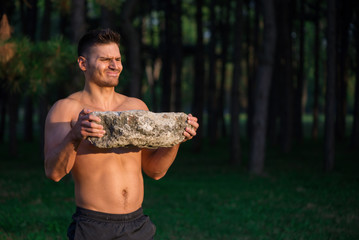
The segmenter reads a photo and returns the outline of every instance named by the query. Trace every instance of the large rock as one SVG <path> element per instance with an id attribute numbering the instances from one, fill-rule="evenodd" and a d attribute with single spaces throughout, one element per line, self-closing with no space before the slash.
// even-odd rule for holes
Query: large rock
<path id="1" fill-rule="evenodd" d="M 176 113 L 172 112 L 168 113 L 154 113 L 149 111 L 139 110 L 129 110 L 131 111 L 113 112 L 93 112 L 93 114 L 99 117 L 106 133 L 102 138 L 90 137 L 88 139 L 92 144 L 100 148 L 106 148 L 127 147 L 134 146 L 142 148 L 147 148 L 170 147 L 182 142 L 185 138 L 183 134 L 186 127 L 191 127 L 187 122 L 188 115 L 184 113 Z"/>

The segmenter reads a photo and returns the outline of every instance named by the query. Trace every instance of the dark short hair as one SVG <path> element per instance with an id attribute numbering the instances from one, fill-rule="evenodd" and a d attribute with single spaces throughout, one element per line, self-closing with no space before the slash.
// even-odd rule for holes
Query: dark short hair
<path id="1" fill-rule="evenodd" d="M 113 31 L 110 29 L 95 29 L 97 30 L 92 30 L 86 33 L 80 40 L 78 46 L 78 56 L 83 56 L 88 52 L 90 48 L 98 44 L 103 44 L 116 43 L 119 47 L 120 41 L 120 36 L 117 32 Z"/>

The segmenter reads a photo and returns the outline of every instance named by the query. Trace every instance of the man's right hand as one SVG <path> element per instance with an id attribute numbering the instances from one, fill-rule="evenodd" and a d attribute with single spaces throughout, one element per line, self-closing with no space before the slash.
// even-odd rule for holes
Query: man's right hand
<path id="1" fill-rule="evenodd" d="M 87 109 L 83 109 L 79 114 L 77 122 L 72 126 L 71 132 L 72 136 L 75 141 L 81 141 L 87 138 L 88 137 L 103 137 L 105 133 L 105 132 L 102 125 L 98 124 L 98 123 L 102 122 L 100 118 L 90 113 L 94 111 Z"/>

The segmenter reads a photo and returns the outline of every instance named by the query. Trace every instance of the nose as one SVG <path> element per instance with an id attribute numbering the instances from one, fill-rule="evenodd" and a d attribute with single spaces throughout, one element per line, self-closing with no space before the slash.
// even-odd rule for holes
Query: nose
<path id="1" fill-rule="evenodd" d="M 121 63 L 116 61 L 115 59 L 112 59 L 109 64 L 109 68 L 112 69 L 119 69 L 121 67 Z"/>
<path id="2" fill-rule="evenodd" d="M 113 59 L 112 59 L 109 64 L 109 67 L 112 69 L 116 69 L 117 65 L 116 67 L 116 61 Z"/>

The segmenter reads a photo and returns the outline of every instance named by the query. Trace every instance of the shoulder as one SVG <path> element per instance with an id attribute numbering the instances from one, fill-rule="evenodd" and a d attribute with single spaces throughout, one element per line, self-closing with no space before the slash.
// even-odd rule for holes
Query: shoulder
<path id="1" fill-rule="evenodd" d="M 51 108 L 48 114 L 48 119 L 64 119 L 71 120 L 75 117 L 77 117 L 79 113 L 82 109 L 83 108 L 81 103 L 76 96 L 77 93 L 76 93 L 66 97 L 68 98 L 61 99 L 54 103 L 54 104 Z"/>
<path id="2" fill-rule="evenodd" d="M 130 97 L 129 96 L 127 101 L 131 104 L 137 107 L 136 108 L 136 109 L 141 110 L 148 110 L 148 108 L 146 104 L 141 100 L 137 98 Z"/>
<path id="3" fill-rule="evenodd" d="M 119 96 L 123 98 L 123 107 L 124 105 L 127 110 L 148 110 L 148 108 L 146 104 L 141 100 L 137 98 L 125 96 L 123 95 L 121 95 Z"/>

